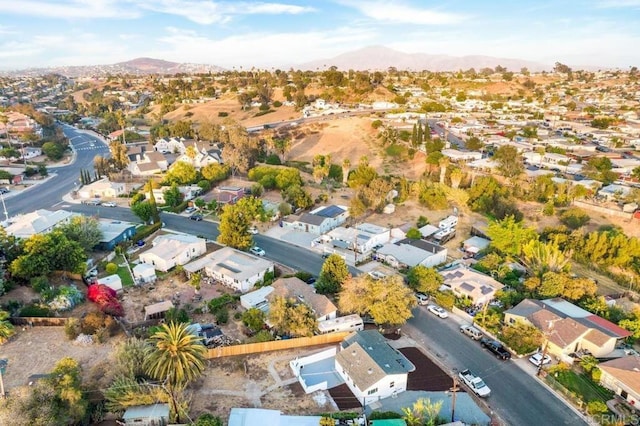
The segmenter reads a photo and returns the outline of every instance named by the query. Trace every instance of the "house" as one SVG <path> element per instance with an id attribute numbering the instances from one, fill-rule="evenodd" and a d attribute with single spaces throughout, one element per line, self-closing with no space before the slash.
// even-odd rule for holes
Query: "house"
<path id="1" fill-rule="evenodd" d="M 484 238 L 478 236 L 474 236 L 462 242 L 462 247 L 463 251 L 471 255 L 475 255 L 489 246 L 491 241 L 485 238 Z"/>
<path id="2" fill-rule="evenodd" d="M 244 188 L 240 187 L 224 186 L 216 187 L 213 192 L 213 198 L 217 203 L 222 204 L 234 204 L 242 198 L 245 194 Z"/>
<path id="3" fill-rule="evenodd" d="M 600 380 L 600 385 L 614 392 L 633 406 L 640 406 L 640 357 L 631 355 L 601 363 L 598 366 L 602 373 Z"/>
<path id="4" fill-rule="evenodd" d="M 177 186 L 178 191 L 182 194 L 185 200 L 191 200 L 201 193 L 203 189 L 195 185 L 189 185 L 185 186 Z M 152 189 L 153 195 L 156 203 L 161 204 L 166 204 L 165 193 L 172 187 L 166 186 L 161 187 Z M 150 199 L 149 191 L 145 191 L 145 198 Z"/>
<path id="5" fill-rule="evenodd" d="M 169 413 L 170 411 L 169 404 L 156 403 L 156 404 L 140 406 L 132 406 L 126 409 L 122 418 L 125 426 L 165 426 L 169 424 Z"/>
<path id="6" fill-rule="evenodd" d="M 267 298 L 274 290 L 273 286 L 266 286 L 244 294 L 240 296 L 240 303 L 242 307 L 248 310 L 254 308 L 259 309 L 266 313 L 268 311 L 269 305 Z"/>
<path id="7" fill-rule="evenodd" d="M 627 197 L 631 191 L 631 187 L 626 186 L 618 184 L 611 184 L 603 187 L 597 192 L 598 196 L 602 197 L 609 201 L 620 199 Z"/>
<path id="8" fill-rule="evenodd" d="M 113 290 L 117 293 L 121 293 L 123 291 L 123 287 L 121 279 L 119 275 L 115 274 L 96 279 L 98 283 L 107 286 Z"/>
<path id="9" fill-rule="evenodd" d="M 443 285 L 449 289 L 456 295 L 460 297 L 468 297 L 476 305 L 482 305 L 486 304 L 495 298 L 495 293 L 505 286 L 489 276 L 459 264 L 452 268 L 440 272 L 444 280 Z"/>
<path id="10" fill-rule="evenodd" d="M 335 357 L 335 368 L 358 400 L 365 406 L 381 399 L 396 395 L 406 390 L 408 377 L 408 373 L 415 370 L 415 366 L 401 353 L 389 345 L 384 337 L 376 330 L 364 330 L 350 334 L 340 345 L 340 350 Z"/>
<path id="11" fill-rule="evenodd" d="M 304 213 L 299 216 L 290 216 L 283 221 L 283 227 L 306 232 L 318 235 L 322 235 L 335 228 L 343 224 L 349 216 L 348 208 L 345 206 L 331 205 L 320 207 L 308 213 Z"/>
<path id="12" fill-rule="evenodd" d="M 98 198 L 116 198 L 126 193 L 126 187 L 125 183 L 117 182 L 111 182 L 106 177 L 81 187 L 78 191 L 78 196 L 83 199 Z"/>
<path id="13" fill-rule="evenodd" d="M 154 151 L 148 151 L 142 152 L 142 147 L 130 147 L 130 149 L 134 151 L 128 153 L 130 160 L 127 168 L 133 176 L 148 176 L 164 172 L 168 169 L 168 161 L 160 152 Z"/>
<path id="14" fill-rule="evenodd" d="M 352 249 L 355 247 L 359 253 L 367 253 L 373 250 L 374 247 L 387 243 L 390 239 L 390 229 L 376 225 L 367 223 L 363 223 L 353 227 L 346 228 L 344 227 L 338 227 L 326 233 L 332 240 L 334 246 L 347 249 Z"/>
<path id="15" fill-rule="evenodd" d="M 605 357 L 614 350 L 617 342 L 631 335 L 629 331 L 625 330 L 605 319 L 591 313 L 561 298 L 541 300 L 527 299 L 505 312 L 505 323 L 510 324 L 521 322 L 532 325 L 542 331 L 548 342 L 548 352 L 567 362 L 574 361 L 569 355 L 581 350 L 589 350 L 594 357 Z"/>
<path id="16" fill-rule="evenodd" d="M 133 273 L 133 277 L 137 284 L 152 283 L 156 281 L 156 275 L 154 266 L 144 263 L 139 263 L 133 267 L 132 271 Z"/>
<path id="17" fill-rule="evenodd" d="M 263 258 L 228 247 L 225 247 L 189 263 L 184 266 L 185 271 L 189 274 L 201 271 L 207 276 L 219 281 L 243 293 L 252 289 L 257 282 L 264 279 L 266 274 L 274 274 L 274 263 Z"/>
<path id="18" fill-rule="evenodd" d="M 150 305 L 144 307 L 144 314 L 145 312 L 144 321 L 155 319 L 164 319 L 166 312 L 175 307 L 171 301 L 163 301 Z"/>
<path id="19" fill-rule="evenodd" d="M 100 250 L 110 251 L 114 249 L 116 245 L 121 242 L 130 240 L 136 234 L 136 225 L 132 223 L 124 221 L 117 221 L 106 219 L 98 219 L 98 225 L 102 235 L 101 239 L 96 247 Z"/>
<path id="20" fill-rule="evenodd" d="M 483 155 L 481 152 L 473 151 L 461 151 L 453 149 L 444 149 L 440 152 L 445 156 L 449 158 L 454 162 L 461 162 L 478 160 L 482 159 Z"/>
<path id="21" fill-rule="evenodd" d="M 230 413 L 228 426 L 254 426 L 258 425 L 271 426 L 316 426 L 320 424 L 321 416 L 304 416 L 284 415 L 281 411 L 268 409 L 254 408 L 232 408 Z"/>
<path id="22" fill-rule="evenodd" d="M 336 318 L 337 308 L 326 296 L 316 293 L 314 288 L 296 277 L 278 278 L 271 286 L 274 290 L 265 297 L 270 302 L 277 296 L 283 297 L 287 299 L 293 299 L 298 303 L 303 303 L 309 306 L 314 313 L 317 321 L 322 321 Z"/>
<path id="23" fill-rule="evenodd" d="M 206 253 L 206 240 L 201 238 L 186 234 L 165 234 L 155 238 L 153 242 L 153 247 L 139 255 L 139 260 L 144 263 L 154 265 L 157 270 L 165 272 L 178 265 L 183 265 L 196 258 Z"/>
<path id="24" fill-rule="evenodd" d="M 432 267 L 444 263 L 447 257 L 447 249 L 437 244 L 423 240 L 414 240 L 406 238 L 394 243 L 387 243 L 377 250 L 375 256 L 375 260 L 387 263 L 393 267 L 398 269 L 422 265 L 428 267 Z"/>
<path id="25" fill-rule="evenodd" d="M 8 235 L 12 235 L 17 238 L 27 239 L 33 235 L 40 234 L 45 234 L 52 231 L 56 226 L 68 223 L 75 214 L 64 210 L 49 211 L 51 210 L 40 209 L 30 213 L 13 217 L 9 219 L 9 224 L 5 228 Z"/>
<path id="26" fill-rule="evenodd" d="M 207 150 L 203 143 L 198 141 L 184 141 L 185 151 L 180 154 L 176 159 L 175 162 L 184 162 L 191 165 L 198 170 L 212 164 L 222 164 L 221 152 L 219 148 L 217 148 L 211 150 Z"/>
<path id="27" fill-rule="evenodd" d="M 421 237 L 425 239 L 430 237 L 436 233 L 440 230 L 438 227 L 428 224 L 418 229 L 420 230 Z"/>

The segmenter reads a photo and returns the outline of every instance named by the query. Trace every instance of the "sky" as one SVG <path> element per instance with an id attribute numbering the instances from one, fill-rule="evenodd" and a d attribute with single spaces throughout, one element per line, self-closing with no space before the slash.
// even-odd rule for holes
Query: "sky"
<path id="1" fill-rule="evenodd" d="M 149 57 L 171 61 L 218 65 L 227 68 L 286 68 L 311 61 L 323 59 L 368 46 L 381 45 L 407 53 L 444 54 L 454 56 L 477 55 L 524 59 L 552 65 L 557 61 L 573 66 L 606 67 L 627 69 L 631 66 L 640 66 L 640 0 L 286 0 L 268 1 L 232 0 L 226 1 L 204 0 L 0 0 L 0 70 L 35 67 L 110 64 L 140 57 Z"/>

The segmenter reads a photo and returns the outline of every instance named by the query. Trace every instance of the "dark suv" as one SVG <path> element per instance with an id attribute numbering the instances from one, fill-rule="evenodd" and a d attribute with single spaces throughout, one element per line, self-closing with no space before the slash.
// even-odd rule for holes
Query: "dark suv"
<path id="1" fill-rule="evenodd" d="M 494 354 L 498 358 L 503 360 L 507 360 L 511 358 L 511 353 L 499 342 L 485 337 L 480 340 L 481 346 L 487 349 Z"/>

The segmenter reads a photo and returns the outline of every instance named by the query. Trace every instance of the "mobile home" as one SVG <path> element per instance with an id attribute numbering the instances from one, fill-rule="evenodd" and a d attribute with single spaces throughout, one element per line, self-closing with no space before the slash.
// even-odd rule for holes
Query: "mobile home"
<path id="1" fill-rule="evenodd" d="M 439 229 L 444 230 L 450 229 L 455 227 L 458 223 L 458 217 L 456 216 L 451 215 L 444 219 L 439 222 Z"/>
<path id="2" fill-rule="evenodd" d="M 350 331 L 359 331 L 364 329 L 364 324 L 362 318 L 356 314 L 345 316 L 318 322 L 318 330 L 320 334 L 324 334 L 336 332 Z"/>

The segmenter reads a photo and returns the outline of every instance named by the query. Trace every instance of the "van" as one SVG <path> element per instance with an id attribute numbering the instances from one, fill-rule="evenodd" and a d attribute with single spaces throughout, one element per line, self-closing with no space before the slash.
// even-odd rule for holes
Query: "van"
<path id="1" fill-rule="evenodd" d="M 461 326 L 460 327 L 460 332 L 468 336 L 474 340 L 480 340 L 483 336 L 483 334 L 476 328 L 472 326 L 468 325 L 463 325 Z"/>

